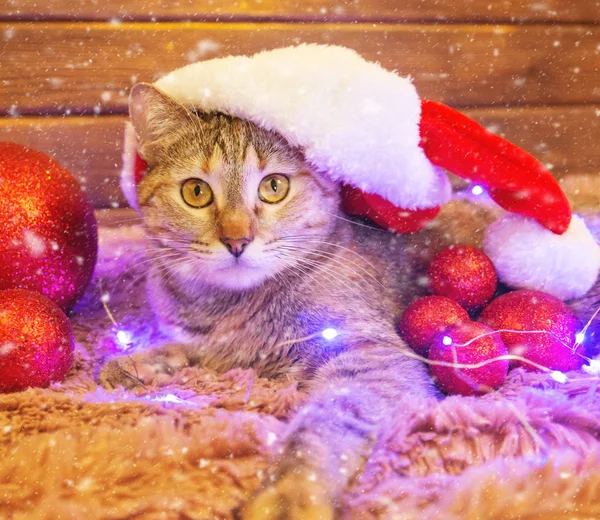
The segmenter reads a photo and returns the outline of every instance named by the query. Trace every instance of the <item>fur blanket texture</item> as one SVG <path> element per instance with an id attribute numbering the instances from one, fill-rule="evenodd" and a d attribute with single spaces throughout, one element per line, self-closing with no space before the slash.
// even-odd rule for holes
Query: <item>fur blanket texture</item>
<path id="1" fill-rule="evenodd" d="M 125 343 L 130 351 L 159 344 L 162 340 L 145 302 L 143 287 L 142 234 L 138 226 L 101 227 L 99 260 L 93 283 L 71 317 L 77 343 L 75 365 L 64 383 L 0 396 L 0 519 L 37 519 L 228 519 L 259 484 L 271 452 L 291 411 L 306 397 L 288 382 L 259 379 L 251 370 L 234 370 L 221 375 L 198 367 L 187 368 L 158 385 L 133 392 L 103 390 L 94 380 L 104 360 L 123 351 Z M 514 370 L 499 391 L 480 397 L 449 397 L 440 402 L 405 403 L 406 415 L 388 424 L 365 465 L 348 490 L 340 517 L 350 519 L 593 519 L 600 516 L 600 378 L 582 371 L 570 374 L 564 385 L 543 374 Z M 495 210 L 463 200 L 449 203 L 440 218 L 445 232 L 431 230 L 408 238 L 423 243 L 423 262 L 448 241 L 477 244 L 480 232 Z M 575 209 L 599 208 L 586 189 L 576 200 Z M 591 305 L 575 307 L 586 321 Z M 112 324 L 106 309 L 110 310 L 119 326 Z M 581 192 L 575 185 L 569 193 Z"/>

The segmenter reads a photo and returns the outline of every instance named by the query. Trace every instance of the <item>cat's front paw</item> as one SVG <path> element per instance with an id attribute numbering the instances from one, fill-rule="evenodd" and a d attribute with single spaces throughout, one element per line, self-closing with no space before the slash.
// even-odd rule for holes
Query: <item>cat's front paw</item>
<path id="1" fill-rule="evenodd" d="M 98 381 L 101 386 L 107 389 L 114 389 L 118 387 L 122 387 L 129 390 L 134 388 L 143 386 L 147 382 L 142 379 L 137 369 L 137 365 L 134 359 L 128 356 L 123 356 L 112 360 L 105 364 L 101 369 L 98 377 Z"/>
<path id="2" fill-rule="evenodd" d="M 284 475 L 275 482 L 264 487 L 244 506 L 241 516 L 242 520 L 331 520 L 335 517 L 335 508 L 332 500 L 328 492 L 328 487 L 315 473 L 305 472 L 300 473 L 290 472 Z"/>
<path id="3" fill-rule="evenodd" d="M 98 380 L 101 386 L 108 389 L 113 389 L 121 386 L 127 389 L 131 389 L 154 383 L 158 383 L 168 378 L 177 371 L 188 365 L 188 361 L 183 349 L 175 347 L 166 347 L 161 350 L 141 352 L 116 358 L 110 361 L 103 366 L 99 374 Z"/>

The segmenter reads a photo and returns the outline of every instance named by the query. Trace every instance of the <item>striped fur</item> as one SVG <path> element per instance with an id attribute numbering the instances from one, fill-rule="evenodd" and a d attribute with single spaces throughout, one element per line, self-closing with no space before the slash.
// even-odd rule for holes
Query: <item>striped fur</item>
<path id="1" fill-rule="evenodd" d="M 133 101 L 131 113 L 142 152 L 151 169 L 139 187 L 138 196 L 148 239 L 148 256 L 153 259 L 147 282 L 149 302 L 175 344 L 135 356 L 134 371 L 129 360 L 114 360 L 103 369 L 100 380 L 108 386 L 149 380 L 191 363 L 222 371 L 237 367 L 253 367 L 261 377 L 289 377 L 313 395 L 292 420 L 264 488 L 244 510 L 245 518 L 333 518 L 337 498 L 362 463 L 383 422 L 402 411 L 394 407 L 400 396 L 409 392 L 421 399 L 435 394 L 424 365 L 404 355 L 406 348 L 395 332 L 394 323 L 408 295 L 417 295 L 419 272 L 410 264 L 401 238 L 346 220 L 339 211 L 339 189 L 306 163 L 301 152 L 276 135 L 245 121 L 220 114 L 195 114 L 148 86 Z M 207 208 L 193 209 L 182 202 L 178 187 L 189 177 L 201 177 L 213 187 L 214 203 Z M 265 204 L 255 194 L 262 176 L 277 172 L 290 177 L 290 194 L 279 204 Z M 234 227 L 236 233 L 251 233 L 254 238 L 240 258 L 234 259 L 219 240 Z M 325 328 L 335 328 L 340 335 L 329 341 L 320 334 Z"/>

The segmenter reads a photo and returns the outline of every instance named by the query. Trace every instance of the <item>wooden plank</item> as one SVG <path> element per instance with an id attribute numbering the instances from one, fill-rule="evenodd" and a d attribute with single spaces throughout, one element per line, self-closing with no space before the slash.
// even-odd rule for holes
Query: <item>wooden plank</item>
<path id="1" fill-rule="evenodd" d="M 23 143 L 53 155 L 74 174 L 81 179 L 94 206 L 98 208 L 107 208 L 126 205 L 119 186 L 119 175 L 121 164 L 122 132 L 125 120 L 124 116 L 85 117 L 73 117 L 0 119 L 0 140 Z M 505 137 L 529 151 L 547 165 L 557 177 L 565 178 L 581 173 L 600 174 L 600 149 L 597 145 L 597 138 L 600 133 L 600 106 L 588 106 L 466 110 L 466 114 L 474 118 L 496 133 Z"/>
<path id="2" fill-rule="evenodd" d="M 371 21 L 388 22 L 404 21 L 417 22 L 445 21 L 454 22 L 472 21 L 480 23 L 543 22 L 600 22 L 600 3 L 596 0 L 544 0 L 540 1 L 504 0 L 439 0 L 435 2 L 424 0 L 343 0 L 332 2 L 321 0 L 183 0 L 168 2 L 161 0 L 104 0 L 100 1 L 80 0 L 0 0 L 0 19 L 29 20 L 41 19 L 68 20 L 138 20 L 261 21 L 367 22 Z"/>
<path id="3" fill-rule="evenodd" d="M 346 25 L 232 24 L 173 23 L 157 24 L 120 24 L 19 23 L 0 25 L 4 40 L 0 42 L 0 114 L 33 114 L 125 112 L 128 87 L 137 81 L 151 81 L 173 69 L 199 59 L 257 51 L 302 42 L 339 44 L 354 48 L 368 59 L 378 61 L 385 67 L 413 77 L 422 96 L 458 106 L 564 104 L 600 103 L 600 26 L 557 26 L 385 25 L 363 24 Z"/>
<path id="4" fill-rule="evenodd" d="M 25 118 L 13 119 L 0 119 L 0 141 L 9 141 L 27 145 L 55 157 L 65 167 L 79 179 L 93 206 L 97 208 L 120 207 L 127 205 L 119 186 L 121 162 L 122 136 L 125 118 L 121 116 L 108 116 L 99 118 L 89 117 Z"/>
<path id="5" fill-rule="evenodd" d="M 111 208 L 109 209 L 99 209 L 95 210 L 95 214 L 98 225 L 105 228 L 112 228 L 126 226 L 133 226 L 138 224 L 142 221 L 135 210 L 131 208 Z"/>

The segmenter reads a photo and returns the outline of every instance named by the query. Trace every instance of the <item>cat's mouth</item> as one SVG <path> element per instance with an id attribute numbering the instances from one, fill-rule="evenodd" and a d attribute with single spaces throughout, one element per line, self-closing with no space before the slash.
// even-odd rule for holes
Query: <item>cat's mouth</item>
<path id="1" fill-rule="evenodd" d="M 237 256 L 221 250 L 221 248 L 216 248 L 206 254 L 201 254 L 197 251 L 187 251 L 185 256 L 190 260 L 177 265 L 175 269 L 183 280 L 196 280 L 200 279 L 205 283 L 219 288 L 231 290 L 247 290 L 261 285 L 280 271 L 280 267 L 271 255 L 262 253 L 255 248 L 250 251 L 245 251 Z"/>
<path id="2" fill-rule="evenodd" d="M 203 277 L 209 284 L 226 289 L 245 290 L 259 286 L 271 276 L 272 269 L 268 258 L 263 258 L 255 253 L 250 255 L 245 252 L 242 255 L 236 256 L 229 254 L 220 258 L 210 266 L 207 265 L 208 269 L 203 269 Z"/>
<path id="3" fill-rule="evenodd" d="M 231 269 L 233 270 L 237 269 L 252 268 L 256 268 L 255 262 L 250 261 L 248 257 L 243 255 L 236 257 L 232 256 L 224 262 L 223 269 Z"/>

